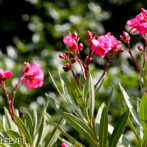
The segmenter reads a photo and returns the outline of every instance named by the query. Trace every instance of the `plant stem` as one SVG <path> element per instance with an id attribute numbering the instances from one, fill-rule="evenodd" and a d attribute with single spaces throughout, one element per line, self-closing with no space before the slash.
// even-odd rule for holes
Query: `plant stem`
<path id="1" fill-rule="evenodd" d="M 135 65 L 137 70 L 138 70 L 139 74 L 140 73 L 140 69 L 135 60 L 135 59 L 132 54 L 131 49 L 129 44 L 127 42 L 126 46 L 127 44 L 129 55 L 130 53 L 131 58 Z"/>
<path id="2" fill-rule="evenodd" d="M 91 56 L 92 51 L 90 47 L 89 49 L 89 53 L 88 58 L 86 63 L 85 72 L 86 77 L 88 77 L 89 67 L 90 59 L 92 55 Z"/>
<path id="3" fill-rule="evenodd" d="M 85 65 L 81 58 L 79 50 L 77 50 L 77 55 L 79 64 L 80 64 L 83 75 L 85 81 L 86 81 L 86 77 L 87 77 L 85 73 L 85 70 L 84 72 L 85 68 Z M 84 70 L 83 70 L 83 69 L 84 69 Z"/>
<path id="4" fill-rule="evenodd" d="M 96 84 L 95 85 L 94 87 L 95 89 L 100 82 L 104 76 L 108 68 L 110 62 L 111 56 L 110 54 L 107 58 L 107 63 L 103 73 Z"/>
<path id="5" fill-rule="evenodd" d="M 14 113 L 14 102 L 17 89 L 22 79 L 23 75 L 23 73 L 20 77 L 18 82 L 13 92 L 12 100 L 11 104 L 12 108 L 13 115 Z"/>
<path id="6" fill-rule="evenodd" d="M 13 110 L 11 110 L 15 107 L 12 108 L 12 102 L 9 98 L 9 96 L 6 90 L 4 81 L 1 81 L 2 85 L 2 87 L 1 87 L 5 94 L 7 101 L 9 109 L 9 112 L 14 122 L 18 128 L 18 129 L 23 140 L 25 140 L 25 143 L 26 141 L 23 134 L 20 129 L 18 125 L 14 116 Z M 26 147 L 29 147 L 27 146 L 29 145 L 25 144 Z"/>

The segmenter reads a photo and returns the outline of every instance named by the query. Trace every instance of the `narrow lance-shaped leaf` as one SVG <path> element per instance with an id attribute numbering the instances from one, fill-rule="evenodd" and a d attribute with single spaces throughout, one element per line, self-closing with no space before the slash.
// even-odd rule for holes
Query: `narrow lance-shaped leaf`
<path id="1" fill-rule="evenodd" d="M 132 115 L 134 119 L 139 126 L 141 126 L 141 122 L 140 121 L 139 116 L 136 111 L 132 104 L 131 105 L 131 101 L 128 95 L 124 89 L 121 85 L 122 84 L 119 84 L 120 86 L 121 91 L 125 100 L 130 112 Z"/>
<path id="2" fill-rule="evenodd" d="M 52 98 L 48 95 L 46 93 L 46 95 L 51 106 L 63 117 L 64 117 L 64 116 L 63 112 L 67 112 L 67 110 L 61 105 L 60 104 L 58 101 Z"/>
<path id="3" fill-rule="evenodd" d="M 13 122 L 10 114 L 6 107 L 4 107 L 5 117 L 7 121 L 8 127 L 11 129 L 16 129 L 14 122 Z"/>
<path id="4" fill-rule="evenodd" d="M 89 93 L 90 105 L 89 110 L 91 121 L 93 118 L 94 111 L 95 103 L 95 94 L 93 81 L 91 75 L 89 77 Z"/>
<path id="5" fill-rule="evenodd" d="M 107 106 L 104 106 L 101 118 L 100 122 L 99 131 L 99 141 L 100 147 L 106 147 L 108 135 L 108 113 L 106 107 Z"/>
<path id="6" fill-rule="evenodd" d="M 27 139 L 29 142 L 30 143 L 32 144 L 32 139 L 29 132 L 28 131 L 23 122 L 18 116 L 14 115 L 15 118 L 18 126 L 22 132 L 26 140 Z"/>
<path id="7" fill-rule="evenodd" d="M 72 127 L 76 129 L 79 133 L 84 135 L 88 140 L 95 142 L 96 140 L 95 136 L 94 135 L 92 130 L 91 129 L 84 121 L 77 117 L 69 113 L 64 113 L 66 119 Z"/>
<path id="8" fill-rule="evenodd" d="M 147 94 L 144 94 L 144 95 L 141 101 L 140 105 L 140 109 L 139 113 L 140 115 L 140 119 L 144 129 L 146 129 L 147 127 Z"/>
<path id="9" fill-rule="evenodd" d="M 57 140 L 60 134 L 60 132 L 57 128 L 53 128 L 55 129 L 53 130 L 51 135 L 50 136 L 47 140 L 47 141 L 45 145 L 45 147 L 52 147 Z M 59 127 L 63 128 L 63 127 L 65 124 L 65 119 L 61 119 L 58 125 Z"/>
<path id="10" fill-rule="evenodd" d="M 129 110 L 127 110 L 122 116 L 117 123 L 110 138 L 109 143 L 109 147 L 116 147 L 117 144 L 121 135 L 123 132 L 126 126 L 127 121 L 129 116 Z"/>
<path id="11" fill-rule="evenodd" d="M 147 128 L 146 130 L 145 128 L 144 133 L 143 139 L 141 143 L 141 147 L 147 147 Z"/>

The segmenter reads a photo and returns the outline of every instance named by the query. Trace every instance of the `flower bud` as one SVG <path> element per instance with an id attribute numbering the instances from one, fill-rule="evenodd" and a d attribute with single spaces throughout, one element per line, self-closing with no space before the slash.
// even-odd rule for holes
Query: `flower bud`
<path id="1" fill-rule="evenodd" d="M 91 61 L 95 58 L 92 57 L 90 57 L 89 61 Z"/>
<path id="2" fill-rule="evenodd" d="M 123 49 L 121 48 L 117 50 L 114 50 L 113 55 L 119 53 L 123 52 Z"/>
<path id="3" fill-rule="evenodd" d="M 30 67 L 32 66 L 27 62 L 24 62 L 24 66 L 23 73 L 28 72 Z"/>
<path id="4" fill-rule="evenodd" d="M 91 37 L 92 39 L 92 35 L 90 31 L 88 30 L 86 33 L 86 37 L 90 39 Z"/>
<path id="5" fill-rule="evenodd" d="M 92 38 L 95 38 L 96 37 L 96 33 L 93 33 Z"/>
<path id="6" fill-rule="evenodd" d="M 79 43 L 78 47 L 81 52 L 83 49 L 83 44 L 81 43 Z"/>
<path id="7" fill-rule="evenodd" d="M 143 51 L 143 47 L 140 45 L 137 46 L 137 47 L 139 51 Z"/>
<path id="8" fill-rule="evenodd" d="M 63 144 L 62 142 L 61 147 L 67 147 L 69 146 L 64 143 Z"/>
<path id="9" fill-rule="evenodd" d="M 121 34 L 120 36 L 120 40 L 122 40 L 123 42 L 124 38 Z"/>
<path id="10" fill-rule="evenodd" d="M 59 54 L 59 58 L 64 59 L 65 59 L 64 55 L 63 54 Z"/>
<path id="11" fill-rule="evenodd" d="M 78 35 L 76 31 L 72 34 L 73 39 L 74 38 L 77 38 Z"/>
<path id="12" fill-rule="evenodd" d="M 123 36 L 126 41 L 130 41 L 130 37 L 128 33 L 124 31 L 123 32 Z"/>
<path id="13" fill-rule="evenodd" d="M 74 63 L 78 60 L 76 58 L 72 58 L 71 63 Z"/>
<path id="14" fill-rule="evenodd" d="M 63 66 L 64 71 L 67 72 L 72 69 L 72 66 L 69 64 L 67 64 Z"/>

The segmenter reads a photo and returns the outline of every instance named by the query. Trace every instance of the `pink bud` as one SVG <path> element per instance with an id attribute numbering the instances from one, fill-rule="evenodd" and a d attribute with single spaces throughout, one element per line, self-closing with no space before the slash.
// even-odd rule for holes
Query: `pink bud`
<path id="1" fill-rule="evenodd" d="M 124 31 L 123 32 L 123 36 L 126 41 L 130 41 L 130 37 L 128 33 Z"/>
<path id="2" fill-rule="evenodd" d="M 140 45 L 137 46 L 137 47 L 139 51 L 143 51 L 143 47 Z"/>
<path id="3" fill-rule="evenodd" d="M 90 31 L 88 30 L 86 33 L 86 37 L 90 39 L 91 37 L 92 39 L 92 35 Z"/>
<path id="4" fill-rule="evenodd" d="M 59 54 L 59 58 L 64 59 L 65 59 L 64 55 L 63 54 Z"/>
<path id="5" fill-rule="evenodd" d="M 121 34 L 120 36 L 120 40 L 122 40 L 123 42 L 124 38 Z"/>
<path id="6" fill-rule="evenodd" d="M 63 144 L 62 142 L 61 147 L 67 147 L 69 146 L 64 143 Z"/>
<path id="7" fill-rule="evenodd" d="M 78 60 L 76 58 L 72 58 L 71 62 L 74 63 Z"/>
<path id="8" fill-rule="evenodd" d="M 78 47 L 80 51 L 83 50 L 83 44 L 81 43 L 79 43 Z"/>
<path id="9" fill-rule="evenodd" d="M 120 49 L 117 50 L 117 53 L 120 53 L 124 51 L 121 47 Z"/>
<path id="10" fill-rule="evenodd" d="M 31 66 L 28 62 L 24 62 L 24 66 L 23 73 L 28 72 L 28 71 Z"/>
<path id="11" fill-rule="evenodd" d="M 95 38 L 96 37 L 96 33 L 93 33 L 92 37 Z"/>
<path id="12" fill-rule="evenodd" d="M 72 34 L 73 39 L 74 38 L 77 38 L 78 35 L 76 31 Z"/>
<path id="13" fill-rule="evenodd" d="M 5 71 L 2 69 L 0 69 L 0 82 L 5 80 L 11 77 L 13 74 L 10 70 Z"/>

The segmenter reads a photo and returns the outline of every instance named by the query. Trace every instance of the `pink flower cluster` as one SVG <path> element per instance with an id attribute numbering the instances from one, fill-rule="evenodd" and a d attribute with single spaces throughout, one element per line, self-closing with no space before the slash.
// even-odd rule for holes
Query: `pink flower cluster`
<path id="1" fill-rule="evenodd" d="M 5 71 L 2 69 L 0 69 L 0 82 L 5 80 L 11 77 L 13 74 L 10 70 Z"/>
<path id="2" fill-rule="evenodd" d="M 147 10 L 146 10 L 142 8 L 141 9 L 142 12 L 136 16 L 136 17 L 132 19 L 127 21 L 127 24 L 131 27 L 130 32 L 133 31 L 133 33 L 139 33 L 141 35 L 145 35 L 147 32 Z"/>
<path id="3" fill-rule="evenodd" d="M 22 80 L 24 84 L 25 84 L 27 88 L 31 90 L 31 89 L 41 87 L 43 85 L 44 75 L 44 74 L 40 66 L 37 62 L 34 61 L 32 67 L 30 66 L 27 72 L 24 73 L 23 78 Z"/>
<path id="4" fill-rule="evenodd" d="M 33 61 L 35 62 L 33 64 L 31 68 L 31 65 L 29 63 L 25 63 L 24 69 L 25 69 L 22 76 L 22 80 L 24 84 L 25 84 L 28 89 L 31 89 L 41 87 L 43 85 L 44 75 L 44 74 L 40 66 L 37 62 Z M 10 70 L 6 71 L 5 71 L 2 69 L 0 69 L 0 82 L 5 80 L 11 77 L 13 74 Z"/>
<path id="5" fill-rule="evenodd" d="M 92 47 L 92 49 L 95 53 L 97 55 L 101 57 L 104 57 L 106 53 L 107 54 L 109 52 L 113 52 L 114 54 L 118 52 L 121 52 L 122 50 L 123 49 L 116 50 L 116 48 L 120 47 L 120 41 L 119 41 L 112 35 L 110 34 L 112 33 L 106 33 L 108 34 L 97 37 L 97 39 L 92 39 L 91 43 L 92 41 L 91 49 Z"/>
<path id="6" fill-rule="evenodd" d="M 63 39 L 64 44 L 69 46 L 70 50 L 74 52 L 78 51 L 77 50 L 77 49 L 82 50 L 83 48 L 83 44 L 81 43 L 80 42 L 78 46 L 79 36 L 75 31 L 72 35 L 69 31 L 68 33 L 68 36 L 65 36 Z"/>

